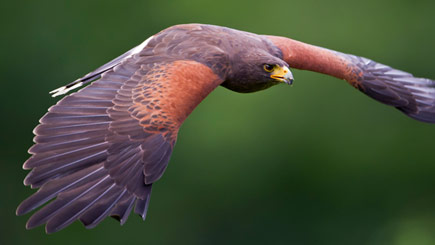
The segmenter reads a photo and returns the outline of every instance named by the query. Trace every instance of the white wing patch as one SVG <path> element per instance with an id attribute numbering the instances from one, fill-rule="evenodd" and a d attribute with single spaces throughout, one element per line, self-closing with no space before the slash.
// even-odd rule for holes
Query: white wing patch
<path id="1" fill-rule="evenodd" d="M 140 52 L 145 48 L 153 37 L 153 35 L 139 45 L 130 50 L 102 66 L 98 68 L 94 71 L 88 74 L 83 77 L 78 79 L 73 82 L 49 92 L 54 97 L 65 94 L 72 90 L 82 86 L 84 84 L 95 80 L 101 77 L 99 76 L 106 71 L 111 69 L 120 63 L 124 60 L 127 59 Z"/>
<path id="2" fill-rule="evenodd" d="M 83 82 L 79 82 L 69 87 L 65 86 L 63 86 L 54 90 L 53 90 L 48 93 L 53 95 L 51 96 L 54 97 L 65 94 L 74 89 L 82 86 L 83 84 Z"/>
<path id="3" fill-rule="evenodd" d="M 151 37 L 150 37 L 143 42 L 142 43 L 131 50 L 128 52 L 131 52 L 129 56 L 125 58 L 131 57 L 133 55 L 138 53 L 144 49 L 153 37 L 152 35 Z"/>

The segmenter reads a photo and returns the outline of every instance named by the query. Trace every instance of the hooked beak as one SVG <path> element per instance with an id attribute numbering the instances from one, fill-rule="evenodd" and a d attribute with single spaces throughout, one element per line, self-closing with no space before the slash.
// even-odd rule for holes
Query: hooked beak
<path id="1" fill-rule="evenodd" d="M 294 79 L 292 74 L 288 67 L 284 66 L 282 67 L 278 66 L 272 73 L 270 77 L 281 82 L 283 82 L 289 85 L 291 85 L 292 84 Z"/>

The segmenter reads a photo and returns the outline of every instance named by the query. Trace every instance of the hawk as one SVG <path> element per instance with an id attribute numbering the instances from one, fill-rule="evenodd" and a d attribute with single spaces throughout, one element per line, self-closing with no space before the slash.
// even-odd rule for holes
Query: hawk
<path id="1" fill-rule="evenodd" d="M 292 84 L 293 77 L 289 67 L 323 73 L 345 80 L 351 85 L 375 100 L 394 107 L 410 117 L 423 122 L 435 123 L 435 80 L 415 77 L 409 73 L 401 71 L 365 58 L 321 48 L 283 37 L 259 35 L 219 26 L 198 24 L 184 24 L 170 27 L 152 36 L 136 47 L 79 79 L 50 93 L 57 97 L 85 84 L 90 84 L 79 91 L 66 96 L 48 110 L 34 130 L 34 145 L 28 150 L 31 155 L 22 168 L 31 170 L 23 183 L 39 190 L 22 202 L 17 209 L 16 214 L 22 215 L 43 206 L 29 218 L 26 228 L 30 229 L 46 223 L 46 232 L 51 233 L 61 230 L 78 219 L 88 228 L 93 228 L 109 215 L 124 224 L 132 210 L 145 220 L 153 183 L 160 179 L 167 166 L 177 138 L 178 131 L 184 120 L 205 97 L 219 85 L 237 92 L 244 93 L 259 91 L 281 83 Z"/>

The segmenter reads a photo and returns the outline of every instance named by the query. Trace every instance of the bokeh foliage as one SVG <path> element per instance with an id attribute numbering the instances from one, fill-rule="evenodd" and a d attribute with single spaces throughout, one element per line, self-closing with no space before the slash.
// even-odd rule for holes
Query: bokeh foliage
<path id="1" fill-rule="evenodd" d="M 108 219 L 95 229 L 87 231 L 78 222 L 58 233 L 46 236 L 42 227 L 27 232 L 24 227 L 27 217 L 14 217 L 15 208 L 21 200 L 33 192 L 21 184 L 26 173 L 20 166 L 28 157 L 26 151 L 32 144 L 32 130 L 38 120 L 57 99 L 49 97 L 47 92 L 77 78 L 143 41 L 149 36 L 171 25 L 190 22 L 216 24 L 263 34 L 272 34 L 286 36 L 317 45 L 370 58 L 420 76 L 435 79 L 435 1 L 392 0 L 266 1 L 189 0 L 177 1 L 152 1 L 78 0 L 74 1 L 6 1 L 1 3 L 1 91 L 0 192 L 0 244 L 286 244 L 435 244 L 435 126 L 418 122 L 406 117 L 396 110 L 375 102 L 343 82 L 323 75 L 294 70 L 295 84 L 291 87 L 282 85 L 255 94 L 237 94 L 219 87 L 195 110 L 182 127 L 174 153 L 165 175 L 154 187 L 147 221 L 143 222 L 134 214 L 122 228 L 114 220 Z"/>

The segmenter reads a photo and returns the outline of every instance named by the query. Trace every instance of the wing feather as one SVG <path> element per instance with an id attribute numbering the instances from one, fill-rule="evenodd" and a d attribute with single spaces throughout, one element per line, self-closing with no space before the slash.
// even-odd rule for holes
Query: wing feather
<path id="1" fill-rule="evenodd" d="M 435 81 L 430 79 L 414 77 L 413 75 L 376 62 L 366 58 L 334 51 L 318 47 L 282 37 L 270 36 L 266 36 L 275 45 L 280 48 L 283 54 L 283 58 L 290 66 L 295 68 L 314 71 L 334 76 L 346 80 L 353 86 L 374 99 L 391 106 L 395 107 L 410 117 L 424 122 L 435 123 Z"/>
<path id="2" fill-rule="evenodd" d="M 118 220 L 122 226 L 125 222 L 126 222 L 136 200 L 137 199 L 132 196 L 124 195 L 124 196 L 116 205 L 110 212 L 110 216 Z"/>
<path id="3" fill-rule="evenodd" d="M 104 170 L 103 162 L 89 167 L 80 171 L 78 171 L 64 178 L 54 180 L 45 184 L 33 195 L 23 201 L 17 211 L 18 214 L 24 214 L 29 212 L 35 209 L 44 204 L 53 198 L 58 194 L 63 191 L 67 190 L 71 188 L 75 188 L 89 182 L 102 177 L 106 174 Z"/>
<path id="4" fill-rule="evenodd" d="M 48 202 L 50 202 L 32 215 L 27 224 L 29 229 L 45 223 L 47 233 L 55 232 L 67 226 L 76 220 L 80 220 L 87 228 L 95 227 L 107 216 L 116 217 L 123 225 L 135 203 L 135 212 L 145 219 L 150 197 L 152 184 L 161 177 L 168 164 L 180 125 L 193 109 L 210 92 L 221 83 L 221 79 L 206 66 L 194 61 L 172 61 L 155 63 L 133 56 L 101 74 L 101 78 L 78 92 L 65 97 L 52 107 L 46 115 L 41 118 L 40 125 L 35 128 L 35 145 L 28 150 L 33 155 L 24 163 L 24 169 L 32 169 L 23 183 L 41 189 L 20 204 L 16 214 L 21 215 L 36 209 Z"/>
<path id="5" fill-rule="evenodd" d="M 93 228 L 99 224 L 112 210 L 115 206 L 121 199 L 124 195 L 129 195 L 126 189 L 122 189 L 122 190 L 115 194 L 110 195 L 106 194 L 105 197 L 98 201 L 93 207 L 89 209 L 80 217 L 80 221 L 88 228 Z"/>

